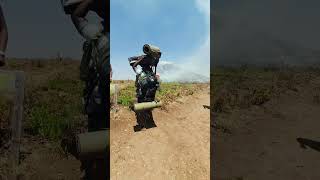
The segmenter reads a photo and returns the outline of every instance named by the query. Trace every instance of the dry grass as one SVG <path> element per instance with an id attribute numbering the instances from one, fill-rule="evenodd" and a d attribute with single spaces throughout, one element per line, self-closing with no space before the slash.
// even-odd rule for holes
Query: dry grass
<path id="1" fill-rule="evenodd" d="M 265 68 L 249 68 L 215 68 L 212 75 L 212 88 L 214 93 L 213 102 L 213 111 L 217 113 L 222 113 L 229 112 L 236 108 L 247 108 L 253 105 L 262 105 L 272 99 L 287 91 L 298 91 L 298 88 L 304 84 L 309 82 L 314 77 L 318 75 L 318 71 L 314 69 L 310 70 L 309 68 L 292 68 L 280 69 L 263 67 Z M 318 95 L 314 96 L 316 100 Z"/>
<path id="2" fill-rule="evenodd" d="M 46 60 L 9 60 L 6 69 L 9 70 L 23 70 L 26 74 L 25 109 L 25 121 L 24 128 L 27 133 L 41 136 L 53 140 L 58 140 L 66 130 L 73 128 L 77 129 L 83 128 L 84 124 L 83 120 L 81 96 L 82 94 L 83 85 L 79 78 L 79 61 L 67 61 L 59 62 L 55 60 L 50 61 Z"/>

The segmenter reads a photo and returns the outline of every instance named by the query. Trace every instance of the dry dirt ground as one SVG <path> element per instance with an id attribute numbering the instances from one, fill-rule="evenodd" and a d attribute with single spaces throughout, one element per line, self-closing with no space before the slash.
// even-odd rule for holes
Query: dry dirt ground
<path id="1" fill-rule="evenodd" d="M 21 140 L 21 162 L 18 168 L 12 168 L 11 164 L 8 161 L 8 154 L 1 154 L 0 163 L 0 180 L 6 180 L 10 174 L 14 171 L 17 176 L 18 180 L 44 180 L 42 179 L 51 180 L 79 180 L 83 175 L 80 169 L 80 162 L 72 156 L 66 156 L 58 146 L 48 142 L 48 141 L 39 137 L 30 136 L 25 134 Z"/>
<path id="2" fill-rule="evenodd" d="M 205 109 L 202 105 L 209 105 L 210 100 L 209 87 L 191 96 L 184 97 L 175 102 L 168 105 L 165 109 L 157 109 L 153 110 L 153 116 L 156 127 L 135 132 L 133 128 L 136 124 L 136 118 L 134 112 L 124 108 L 120 108 L 118 112 L 111 113 L 111 179 L 118 180 L 164 179 L 205 180 L 209 179 L 210 167 L 210 114 L 209 109 Z"/>
<path id="3" fill-rule="evenodd" d="M 23 155 L 21 164 L 18 170 L 16 171 L 20 172 L 20 180 L 41 180 L 45 179 L 50 180 L 79 180 L 83 175 L 80 169 L 80 162 L 72 156 L 65 156 L 63 152 L 58 151 L 58 148 L 56 148 L 45 140 L 33 137 L 23 137 L 22 142 L 23 152 L 26 152 Z"/>
<path id="4" fill-rule="evenodd" d="M 225 133 L 213 130 L 213 160 L 215 168 L 214 175 L 216 180 L 231 179 L 254 180 L 281 180 L 285 179 L 296 180 L 316 180 L 320 179 L 320 173 L 318 169 L 320 166 L 319 156 L 320 146 L 320 111 L 319 96 L 320 78 L 316 78 L 311 83 L 306 86 L 298 88 L 298 92 L 290 91 L 282 95 L 278 99 L 274 99 L 262 106 L 255 106 L 249 109 L 239 110 L 232 113 L 218 116 L 219 121 L 223 121 L 229 129 L 231 133 Z M 299 142 L 305 144 L 303 149 Z M 303 138 L 298 140 L 296 138 Z"/>

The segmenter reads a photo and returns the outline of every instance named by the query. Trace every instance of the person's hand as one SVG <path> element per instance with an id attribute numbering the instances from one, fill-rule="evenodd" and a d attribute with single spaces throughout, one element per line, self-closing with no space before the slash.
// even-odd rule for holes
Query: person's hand
<path id="1" fill-rule="evenodd" d="M 5 64 L 5 56 L 4 55 L 0 55 L 0 67 L 4 66 Z"/>

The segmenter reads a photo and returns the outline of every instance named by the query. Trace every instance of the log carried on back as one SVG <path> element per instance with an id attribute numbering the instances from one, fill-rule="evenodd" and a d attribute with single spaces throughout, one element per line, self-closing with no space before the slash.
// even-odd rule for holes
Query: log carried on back
<path id="1" fill-rule="evenodd" d="M 146 43 L 143 47 L 143 52 L 148 55 L 155 56 L 160 53 L 161 53 L 160 48 L 157 47 L 153 45 L 147 44 Z"/>
<path id="2" fill-rule="evenodd" d="M 154 61 L 155 59 L 159 59 L 154 57 L 159 57 L 161 56 L 161 52 L 159 48 L 153 45 L 147 44 L 146 43 L 143 47 L 143 51 L 146 55 L 136 56 L 129 58 L 129 62 L 130 66 L 135 67 L 139 64 L 142 65 L 148 65 L 157 66 L 158 62 L 159 61 Z M 146 58 L 146 56 L 147 54 L 148 56 L 153 58 Z"/>

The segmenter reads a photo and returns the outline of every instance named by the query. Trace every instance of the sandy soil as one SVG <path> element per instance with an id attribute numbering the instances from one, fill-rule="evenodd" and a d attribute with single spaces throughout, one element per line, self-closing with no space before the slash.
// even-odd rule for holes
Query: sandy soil
<path id="1" fill-rule="evenodd" d="M 202 180 L 209 179 L 210 165 L 210 156 L 209 152 L 210 144 L 210 114 L 209 110 L 204 108 L 203 105 L 209 105 L 210 99 L 209 90 L 208 88 L 194 95 L 185 97 L 167 106 L 165 110 L 159 109 L 153 110 L 153 116 L 156 127 L 135 132 L 133 128 L 136 124 L 136 118 L 134 113 L 128 109 L 121 108 L 118 112 L 112 113 L 111 118 L 111 179 L 116 180 L 155 179 L 153 180 L 162 179 L 195 179 Z"/>
<path id="2" fill-rule="evenodd" d="M 18 174 L 20 174 L 20 180 L 40 180 L 44 179 L 53 180 L 79 180 L 83 175 L 80 169 L 80 162 L 71 155 L 67 156 L 55 146 L 40 138 L 25 136 L 22 140 L 22 150 L 21 163 L 19 169 L 17 169 Z"/>
<path id="3" fill-rule="evenodd" d="M 220 116 L 220 121 L 224 121 L 225 125 L 230 129 L 231 134 L 214 131 L 213 158 L 215 168 L 214 175 L 216 180 L 229 179 L 233 178 L 247 180 L 255 179 L 266 180 L 280 180 L 284 179 L 297 180 L 315 180 L 320 179 L 320 172 L 317 170 L 320 165 L 319 157 L 320 143 L 319 124 L 320 126 L 320 106 L 318 97 L 320 84 L 320 77 L 313 80 L 310 84 L 304 87 L 300 87 L 297 92 L 289 91 L 277 99 L 275 99 L 262 106 L 256 106 L 249 109 L 236 111 L 230 114 Z M 302 148 L 296 138 L 307 138 L 300 140 L 306 147 Z"/>

